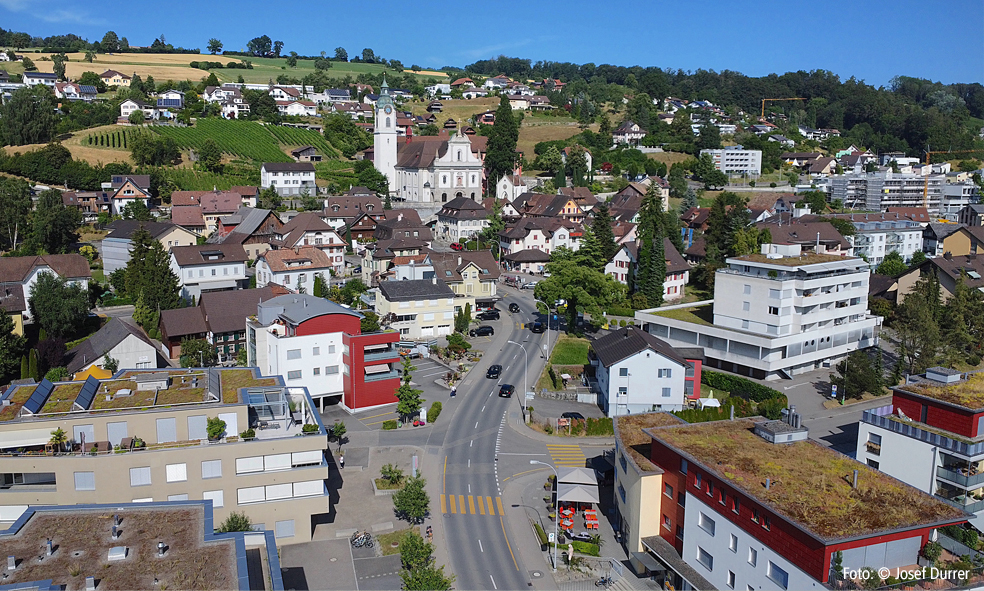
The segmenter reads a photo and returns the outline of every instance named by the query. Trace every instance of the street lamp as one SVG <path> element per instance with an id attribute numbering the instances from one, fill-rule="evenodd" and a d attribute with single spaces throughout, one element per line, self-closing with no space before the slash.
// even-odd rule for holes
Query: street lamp
<path id="1" fill-rule="evenodd" d="M 513 341 L 509 340 L 506 344 L 511 344 L 519 346 L 523 350 L 526 361 L 524 372 L 524 385 L 523 398 L 521 402 L 521 407 L 525 407 L 525 400 L 527 395 L 528 389 L 528 373 L 529 369 L 528 364 L 529 359 L 528 357 L 528 353 L 523 344 Z"/>
<path id="2" fill-rule="evenodd" d="M 557 568 L 557 546 L 559 542 L 558 532 L 559 512 L 558 510 L 555 515 L 554 523 L 555 525 L 553 567 L 553 572 L 556 572 Z M 530 465 L 537 465 L 537 464 L 546 466 L 554 472 L 555 478 L 555 483 L 558 493 L 559 491 L 559 476 L 555 468 L 551 464 L 536 460 L 530 460 Z"/>

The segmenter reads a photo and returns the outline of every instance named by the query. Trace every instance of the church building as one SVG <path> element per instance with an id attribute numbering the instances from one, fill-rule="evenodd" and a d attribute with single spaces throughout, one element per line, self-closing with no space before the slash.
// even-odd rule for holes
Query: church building
<path id="1" fill-rule="evenodd" d="M 466 135 L 457 130 L 451 135 L 398 137 L 395 111 L 388 87 L 384 80 L 376 107 L 373 159 L 375 167 L 389 179 L 390 194 L 399 200 L 420 203 L 445 203 L 461 196 L 480 202 L 482 198 L 484 175 L 483 166 L 487 141 L 487 137 Z"/>

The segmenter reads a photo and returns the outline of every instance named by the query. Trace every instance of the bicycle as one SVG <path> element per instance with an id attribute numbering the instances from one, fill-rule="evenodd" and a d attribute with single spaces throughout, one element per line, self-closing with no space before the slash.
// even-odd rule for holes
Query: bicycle
<path id="1" fill-rule="evenodd" d="M 611 577 L 603 577 L 594 583 L 596 587 L 601 587 L 606 588 L 612 584 L 612 580 Z"/>
<path id="2" fill-rule="evenodd" d="M 363 531 L 357 531 L 351 536 L 350 542 L 353 547 L 364 547 L 373 548 L 373 541 L 370 533 Z"/>

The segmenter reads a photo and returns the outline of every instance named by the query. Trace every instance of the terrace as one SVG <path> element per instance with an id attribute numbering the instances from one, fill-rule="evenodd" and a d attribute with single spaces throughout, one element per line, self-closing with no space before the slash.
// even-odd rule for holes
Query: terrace
<path id="1" fill-rule="evenodd" d="M 730 258 L 728 260 L 743 261 L 790 267 L 803 266 L 815 264 L 829 263 L 848 260 L 854 258 L 837 255 L 806 253 L 797 256 L 793 256 L 777 258 L 771 258 L 767 255 L 758 253 L 738 257 Z"/>
<path id="2" fill-rule="evenodd" d="M 689 305 L 670 307 L 667 309 L 654 309 L 644 311 L 659 316 L 680 321 L 707 326 L 713 326 L 713 300 L 708 300 L 704 302 L 699 302 L 695 305 Z"/>
<path id="3" fill-rule="evenodd" d="M 769 443 L 752 432 L 754 421 L 746 419 L 651 429 L 647 432 L 654 438 L 681 452 L 689 461 L 718 476 L 822 540 L 828 541 L 917 526 L 955 523 L 967 519 L 964 512 L 867 466 L 811 441 L 779 445 Z M 855 469 L 858 473 L 857 487 L 852 486 Z M 766 478 L 772 481 L 766 490 Z"/>
<path id="4" fill-rule="evenodd" d="M 258 387 L 271 387 L 279 384 L 278 378 L 259 378 L 254 376 L 254 370 L 250 369 L 229 369 L 220 371 L 220 375 L 222 398 L 222 402 L 226 404 L 234 404 L 239 402 L 239 390 L 243 388 Z"/>

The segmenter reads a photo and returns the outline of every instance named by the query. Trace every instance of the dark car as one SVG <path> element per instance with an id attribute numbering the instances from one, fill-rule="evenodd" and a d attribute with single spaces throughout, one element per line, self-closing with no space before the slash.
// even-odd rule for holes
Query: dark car
<path id="1" fill-rule="evenodd" d="M 487 325 L 483 325 L 473 329 L 469 332 L 470 336 L 474 337 L 485 336 L 490 336 L 494 335 L 494 331 L 493 327 Z"/>
<path id="2" fill-rule="evenodd" d="M 589 542 L 593 538 L 592 534 L 585 532 L 581 532 L 570 536 L 570 539 L 577 541 Z"/>
<path id="3" fill-rule="evenodd" d="M 513 385 L 505 384 L 500 387 L 498 395 L 500 397 L 511 398 L 516 388 Z"/>
<path id="4" fill-rule="evenodd" d="M 464 246 L 460 243 L 456 242 L 450 244 L 450 248 L 455 251 L 464 251 Z"/>
<path id="5" fill-rule="evenodd" d="M 543 333 L 545 330 L 545 326 L 542 322 L 536 321 L 530 325 L 530 329 L 532 333 Z"/>
<path id="6" fill-rule="evenodd" d="M 497 364 L 490 366 L 487 372 L 487 378 L 492 379 L 497 379 L 500 377 L 502 370 L 502 366 Z"/>
<path id="7" fill-rule="evenodd" d="M 517 303 L 510 303 L 508 307 L 509 312 L 514 313 L 516 313 L 520 312 L 520 308 Z"/>
<path id="8" fill-rule="evenodd" d="M 495 309 L 490 309 L 481 312 L 477 315 L 477 319 L 482 320 L 500 320 L 500 314 L 499 310 Z"/>
<path id="9" fill-rule="evenodd" d="M 584 416 L 578 412 L 563 412 L 561 417 L 565 419 L 578 420 L 585 420 Z"/>

